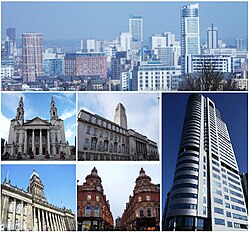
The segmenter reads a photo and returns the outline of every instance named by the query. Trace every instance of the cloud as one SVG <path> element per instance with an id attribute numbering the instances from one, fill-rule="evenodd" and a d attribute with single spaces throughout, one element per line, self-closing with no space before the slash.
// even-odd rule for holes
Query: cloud
<path id="1" fill-rule="evenodd" d="M 0 112 L 0 117 L 1 133 L 1 138 L 5 138 L 3 139 L 8 140 L 9 130 L 10 126 L 10 122 L 11 120 L 6 117 L 1 113 Z"/>
<path id="2" fill-rule="evenodd" d="M 61 114 L 59 118 L 63 120 L 66 120 L 72 117 L 73 116 L 75 116 L 75 109 L 69 109 L 71 110 L 66 110 Z"/>
<path id="3" fill-rule="evenodd" d="M 71 144 L 72 144 L 72 140 L 74 135 L 73 130 L 71 128 L 67 128 L 65 131 L 65 136 L 67 141 Z"/>

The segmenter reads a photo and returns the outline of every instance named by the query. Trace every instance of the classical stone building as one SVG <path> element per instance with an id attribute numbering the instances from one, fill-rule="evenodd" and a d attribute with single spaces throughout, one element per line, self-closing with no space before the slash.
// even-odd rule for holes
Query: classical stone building
<path id="1" fill-rule="evenodd" d="M 159 226 L 160 218 L 159 220 L 160 212 L 160 185 L 151 183 L 151 178 L 147 175 L 142 167 L 139 173 L 139 177 L 136 180 L 136 184 L 133 192 L 133 196 L 129 195 L 129 202 L 125 204 L 127 205 L 122 215 L 121 222 L 121 230 L 125 230 L 129 231 L 134 230 L 160 230 Z"/>
<path id="2" fill-rule="evenodd" d="M 113 225 L 114 225 L 112 213 L 111 213 L 109 201 L 106 199 L 106 195 L 104 195 L 104 191 L 101 178 L 98 176 L 96 168 L 94 167 L 90 174 L 86 177 L 86 181 L 82 185 L 78 185 L 77 190 L 77 213 L 78 231 L 87 230 L 113 230 Z"/>
<path id="3" fill-rule="evenodd" d="M 44 194 L 44 186 L 39 176 L 35 170 L 30 177 L 29 185 L 27 191 L 18 188 L 5 180 L 1 187 L 1 230 L 8 231 L 68 231 L 75 230 L 76 223 L 75 219 L 75 215 L 69 210 L 65 208 L 60 208 L 48 203 Z"/>
<path id="4" fill-rule="evenodd" d="M 82 109 L 78 115 L 78 159 L 81 160 L 147 160 L 159 160 L 159 157 L 157 143 L 147 138 L 147 136 L 141 134 L 132 129 L 127 129 L 127 120 L 126 111 L 123 105 L 119 102 L 115 110 L 114 122 L 106 119 L 100 116 L 86 111 Z"/>
<path id="5" fill-rule="evenodd" d="M 4 150 L 4 156 L 1 157 L 8 160 L 21 159 L 28 159 L 33 158 L 39 160 L 47 158 L 54 159 L 64 158 L 67 159 L 71 159 L 75 156 L 72 156 L 69 147 L 68 143 L 66 140 L 64 128 L 64 124 L 63 120 L 59 119 L 56 106 L 53 97 L 52 98 L 50 106 L 50 121 L 41 119 L 40 117 L 36 117 L 30 120 L 24 121 L 24 104 L 21 96 L 19 103 L 15 119 L 11 120 L 9 134 L 8 142 L 6 142 Z"/>

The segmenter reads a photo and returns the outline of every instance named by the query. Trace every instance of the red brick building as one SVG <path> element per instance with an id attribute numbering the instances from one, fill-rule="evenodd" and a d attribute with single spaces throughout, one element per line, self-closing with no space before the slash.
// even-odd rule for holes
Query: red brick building
<path id="1" fill-rule="evenodd" d="M 151 178 L 147 175 L 142 167 L 139 173 L 139 177 L 136 180 L 136 184 L 133 192 L 133 196 L 129 195 L 129 202 L 127 203 L 121 219 L 121 230 L 159 230 L 160 202 L 160 185 L 151 183 Z"/>
<path id="2" fill-rule="evenodd" d="M 95 167 L 94 167 L 90 174 L 85 179 L 87 180 L 82 185 L 78 185 L 77 190 L 77 213 L 78 231 L 85 230 L 113 230 L 114 225 L 113 218 L 112 214 L 110 210 L 110 206 L 109 202 L 104 194 L 104 190 L 102 184 L 101 178 L 97 175 L 97 171 Z"/>
<path id="3" fill-rule="evenodd" d="M 107 58 L 104 53 L 97 53 L 91 52 L 93 53 L 66 53 L 64 58 L 65 62 L 65 75 L 72 76 L 99 76 L 103 78 L 107 78 L 107 73 L 108 69 Z"/>

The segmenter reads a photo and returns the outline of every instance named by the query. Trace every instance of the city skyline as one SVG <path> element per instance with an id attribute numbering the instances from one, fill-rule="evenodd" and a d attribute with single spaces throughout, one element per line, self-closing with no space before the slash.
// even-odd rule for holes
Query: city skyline
<path id="1" fill-rule="evenodd" d="M 1 185 L 6 177 L 7 181 L 11 180 L 11 184 L 16 187 L 25 191 L 28 189 L 29 181 L 34 169 L 35 169 L 41 180 L 44 186 L 44 193 L 46 198 L 49 203 L 61 208 L 66 207 L 67 209 L 71 209 L 73 213 L 76 213 L 76 178 L 75 165 L 65 165 L 53 164 L 47 165 L 43 164 L 21 165 L 13 165 L 1 164 Z"/>
<path id="2" fill-rule="evenodd" d="M 75 93 L 35 93 L 37 94 L 29 93 L 2 93 L 1 110 L 1 123 L 2 127 L 1 132 L 1 137 L 8 141 L 8 137 L 10 124 L 10 121 L 16 117 L 16 111 L 20 98 L 23 97 L 24 107 L 24 120 L 30 120 L 37 116 L 43 119 L 50 120 L 50 106 L 51 98 L 54 98 L 58 113 L 58 117 L 64 121 L 64 127 L 66 139 L 70 145 L 75 145 L 76 125 L 76 97 Z"/>
<path id="3" fill-rule="evenodd" d="M 97 164 L 93 164 L 77 165 L 77 173 L 76 178 L 78 182 L 78 185 L 82 185 L 87 175 L 91 174 L 92 170 L 95 166 L 98 172 L 98 176 L 102 179 L 102 184 L 107 200 L 109 200 L 110 206 L 114 221 L 118 216 L 121 217 L 124 210 L 126 208 L 126 204 L 129 200 L 129 195 L 133 196 L 133 190 L 135 186 L 135 182 L 137 177 L 139 176 L 139 172 L 142 167 L 145 171 L 146 175 L 151 176 L 151 182 L 155 184 L 160 184 L 160 164 L 154 163 L 149 165 L 144 163 L 142 164 L 122 164 L 118 162 L 112 162 L 108 164 L 101 163 Z M 116 189 L 117 185 L 122 183 L 122 189 Z"/>
<path id="4" fill-rule="evenodd" d="M 181 137 L 182 128 L 185 114 L 187 101 L 189 93 L 185 93 L 181 94 L 164 94 L 162 104 L 162 145 L 164 145 L 162 148 L 162 183 L 164 184 L 162 187 L 162 208 L 164 209 L 167 194 L 172 186 L 174 175 L 174 173 Z M 214 94 L 202 93 L 203 96 L 208 97 L 216 104 L 216 108 L 220 111 L 222 119 L 226 123 L 238 166 L 240 173 L 247 173 L 248 171 L 246 159 L 248 159 L 248 146 L 247 142 L 248 138 L 247 133 L 248 128 L 247 115 L 247 94 L 242 93 L 234 94 L 224 93 Z M 171 114 L 167 112 L 167 109 L 171 109 Z M 168 139 L 170 133 L 171 140 Z"/>
<path id="5" fill-rule="evenodd" d="M 178 41 L 180 38 L 180 8 L 187 4 L 184 2 L 159 2 L 155 3 L 149 2 L 132 2 L 128 3 L 112 2 L 96 2 L 92 3 L 88 2 L 75 2 L 71 3 L 67 2 L 41 2 L 37 3 L 31 2 L 4 2 L 2 5 L 2 38 L 7 28 L 11 27 L 15 27 L 17 31 L 17 39 L 22 33 L 29 32 L 42 32 L 44 39 L 72 39 L 93 38 L 102 40 L 106 39 L 109 40 L 117 38 L 121 32 L 129 32 L 128 24 L 129 16 L 132 15 L 142 16 L 144 27 L 143 31 L 144 35 L 144 41 L 148 41 L 149 36 L 162 33 L 168 31 L 175 33 Z M 240 37 L 247 41 L 247 2 L 219 2 L 219 3 L 198 2 L 199 6 L 200 27 L 201 45 L 206 39 L 206 33 L 212 22 L 219 32 L 219 39 L 226 41 L 231 40 L 233 44 L 235 38 Z M 67 33 L 66 27 L 71 28 L 71 34 Z M 223 14 L 215 14 L 215 12 L 223 12 Z M 51 26 L 48 29 L 48 21 Z M 67 14 L 64 10 L 67 9 Z"/>

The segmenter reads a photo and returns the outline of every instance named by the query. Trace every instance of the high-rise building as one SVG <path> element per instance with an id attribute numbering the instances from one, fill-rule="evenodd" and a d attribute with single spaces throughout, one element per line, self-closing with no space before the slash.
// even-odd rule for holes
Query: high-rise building
<path id="1" fill-rule="evenodd" d="M 140 48 L 142 46 L 143 40 L 143 18 L 140 16 L 135 16 L 131 15 L 129 18 L 129 31 L 132 35 L 132 46 L 135 48 Z"/>
<path id="2" fill-rule="evenodd" d="M 116 123 L 122 127 L 126 129 L 127 129 L 127 119 L 125 107 L 124 108 L 123 104 L 119 103 L 116 108 L 115 110 L 114 121 Z"/>
<path id="3" fill-rule="evenodd" d="M 246 207 L 238 167 L 227 127 L 213 101 L 199 94 L 191 94 L 188 100 L 179 149 L 174 178 L 173 185 L 170 192 L 164 223 L 164 230 L 232 230 L 247 229 L 248 225 Z"/>
<path id="4" fill-rule="evenodd" d="M 218 30 L 212 23 L 211 27 L 208 28 L 207 33 L 207 48 L 212 49 L 218 48 Z"/>
<path id="5" fill-rule="evenodd" d="M 181 8 L 181 49 L 182 63 L 181 61 L 182 69 L 182 74 L 189 73 L 188 66 L 189 68 L 188 63 L 192 62 L 191 61 L 190 57 L 194 54 L 195 55 L 200 54 L 200 38 L 199 21 L 198 8 L 198 4 L 189 4 L 191 5 L 186 5 Z"/>
<path id="6" fill-rule="evenodd" d="M 241 175 L 240 173 L 242 187 L 243 191 L 246 204 L 247 211 L 248 209 L 248 173 L 242 173 Z"/>
<path id="7" fill-rule="evenodd" d="M 235 41 L 236 49 L 239 50 L 243 50 L 243 39 L 241 38 L 237 38 Z"/>
<path id="8" fill-rule="evenodd" d="M 158 48 L 166 47 L 166 37 L 161 35 L 154 35 L 150 37 L 150 46 L 151 50 L 156 50 Z"/>
<path id="9" fill-rule="evenodd" d="M 122 32 L 121 34 L 120 32 L 119 42 L 120 40 L 121 51 L 126 51 L 127 53 L 130 49 L 131 51 L 132 41 L 132 34 L 128 32 Z"/>
<path id="10" fill-rule="evenodd" d="M 22 34 L 22 78 L 24 82 L 31 82 L 35 81 L 38 76 L 42 76 L 42 34 L 40 33 L 26 33 Z"/>
<path id="11" fill-rule="evenodd" d="M 6 34 L 9 40 L 11 40 L 15 42 L 16 38 L 16 32 L 15 28 L 7 28 L 6 30 Z"/>

